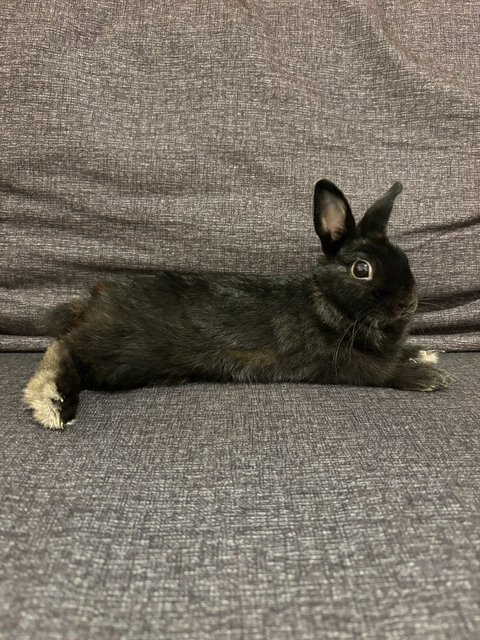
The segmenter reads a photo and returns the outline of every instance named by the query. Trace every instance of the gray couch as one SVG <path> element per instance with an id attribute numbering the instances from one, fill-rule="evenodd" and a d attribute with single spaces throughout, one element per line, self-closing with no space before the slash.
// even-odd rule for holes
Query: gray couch
<path id="1" fill-rule="evenodd" d="M 7 3 L 1 7 L 0 172 L 0 358 L 2 450 L 0 480 L 0 639 L 43 640 L 111 639 L 182 640 L 476 639 L 480 637 L 479 430 L 480 388 L 479 219 L 479 18 L 476 3 L 380 2 L 211 0 L 163 3 L 98 0 L 72 4 L 46 0 L 40 3 Z M 455 380 L 450 390 L 426 394 L 380 389 L 291 385 L 191 385 L 116 393 L 83 392 L 77 423 L 57 434 L 34 425 L 20 394 L 48 342 L 41 334 L 41 316 L 56 303 L 80 293 L 101 276 L 166 267 L 276 274 L 311 267 L 320 253 L 311 218 L 312 186 L 321 176 L 336 181 L 350 199 L 357 215 L 397 178 L 405 185 L 392 217 L 391 234 L 407 249 L 422 297 L 413 339 L 431 348 L 446 349 L 442 364 Z"/>

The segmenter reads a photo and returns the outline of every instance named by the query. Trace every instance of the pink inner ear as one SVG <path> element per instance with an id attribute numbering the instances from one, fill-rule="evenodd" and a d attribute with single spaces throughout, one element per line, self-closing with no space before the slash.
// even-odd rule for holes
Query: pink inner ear
<path id="1" fill-rule="evenodd" d="M 342 235 L 344 230 L 343 227 L 337 225 L 336 227 L 330 228 L 330 235 L 333 241 L 340 239 Z"/>
<path id="2" fill-rule="evenodd" d="M 325 232 L 328 233 L 333 241 L 340 239 L 345 230 L 345 223 L 346 209 L 340 201 L 331 199 L 325 204 L 322 214 L 322 227 Z"/>

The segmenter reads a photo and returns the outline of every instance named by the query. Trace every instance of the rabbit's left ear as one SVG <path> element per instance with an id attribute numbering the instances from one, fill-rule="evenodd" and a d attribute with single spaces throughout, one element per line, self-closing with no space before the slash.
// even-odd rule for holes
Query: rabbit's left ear
<path id="1" fill-rule="evenodd" d="M 327 257 L 333 257 L 339 250 L 347 238 L 351 238 L 355 235 L 356 227 L 349 203 L 342 192 L 331 182 L 327 180 L 321 180 L 315 184 L 314 197 L 314 223 L 316 232 L 320 239 L 322 244 L 322 248 Z"/>
<path id="2" fill-rule="evenodd" d="M 401 192 L 403 188 L 401 182 L 395 182 L 390 189 L 369 208 L 358 225 L 358 229 L 361 236 L 366 237 L 384 237 L 386 234 L 386 229 L 396 196 Z"/>

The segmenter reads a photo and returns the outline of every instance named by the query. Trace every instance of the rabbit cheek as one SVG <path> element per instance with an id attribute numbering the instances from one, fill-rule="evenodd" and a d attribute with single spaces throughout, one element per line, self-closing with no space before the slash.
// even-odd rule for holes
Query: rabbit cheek
<path id="1" fill-rule="evenodd" d="M 338 291 L 338 296 L 336 301 L 337 307 L 343 311 L 349 318 L 365 318 L 373 312 L 375 307 L 375 299 L 366 292 L 364 283 L 359 282 L 349 283 L 346 286 Z"/>

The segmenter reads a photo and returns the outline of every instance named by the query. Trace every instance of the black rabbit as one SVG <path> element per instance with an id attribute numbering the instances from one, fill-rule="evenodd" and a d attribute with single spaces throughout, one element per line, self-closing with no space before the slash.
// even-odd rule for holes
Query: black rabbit
<path id="1" fill-rule="evenodd" d="M 81 388 L 115 390 L 153 384 L 173 384 L 190 381 L 269 382 L 298 382 L 392 387 L 407 390 L 430 391 L 447 387 L 450 378 L 435 366 L 439 355 L 406 344 L 409 324 L 417 306 L 416 285 L 405 253 L 386 238 L 386 228 L 394 200 L 403 187 L 397 182 L 367 210 L 357 226 L 344 194 L 330 181 L 320 180 L 314 188 L 314 222 L 325 256 L 312 271 L 281 277 L 267 277 L 224 274 L 199 274 L 165 270 L 152 275 L 124 276 L 97 284 L 86 299 L 78 299 L 54 309 L 49 321 L 49 334 L 57 338 L 48 348 L 38 370 L 27 385 L 24 396 L 37 421 L 48 428 L 61 428 L 74 418 Z"/>

